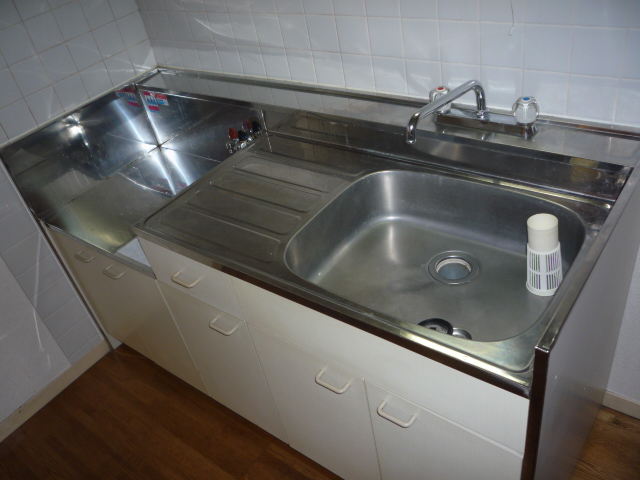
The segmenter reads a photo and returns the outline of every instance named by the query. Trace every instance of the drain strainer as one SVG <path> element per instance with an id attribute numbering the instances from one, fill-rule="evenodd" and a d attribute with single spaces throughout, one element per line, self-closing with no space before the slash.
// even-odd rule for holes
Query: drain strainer
<path id="1" fill-rule="evenodd" d="M 465 252 L 459 251 L 447 251 L 439 254 L 432 258 L 428 265 L 428 270 L 431 276 L 439 282 L 451 285 L 461 285 L 471 282 L 479 274 L 479 263 L 473 256 Z"/>

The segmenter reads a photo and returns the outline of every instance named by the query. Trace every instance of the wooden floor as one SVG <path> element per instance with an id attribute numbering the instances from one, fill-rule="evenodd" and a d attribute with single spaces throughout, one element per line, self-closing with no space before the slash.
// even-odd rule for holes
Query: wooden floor
<path id="1" fill-rule="evenodd" d="M 133 480 L 190 479 L 223 480 L 237 479 L 284 480 L 292 479 L 337 480 L 336 476 L 293 450 L 286 445 L 124 346 L 105 357 L 9 437 L 0 444 L 0 479 L 24 480 L 37 479 L 129 479 Z M 603 409 L 572 480 L 640 480 L 640 421 L 607 409 Z"/>
<path id="2" fill-rule="evenodd" d="M 602 408 L 599 413 L 598 418 L 590 434 L 588 442 L 584 448 L 571 480 L 640 480 L 640 420 L 628 416 L 608 408 Z"/>

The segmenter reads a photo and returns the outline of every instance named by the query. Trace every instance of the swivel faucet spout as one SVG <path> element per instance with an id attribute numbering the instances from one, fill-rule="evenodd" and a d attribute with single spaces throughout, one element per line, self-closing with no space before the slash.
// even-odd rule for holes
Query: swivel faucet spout
<path id="1" fill-rule="evenodd" d="M 478 80 L 470 80 L 446 94 L 439 97 L 422 108 L 413 115 L 409 121 L 406 131 L 406 143 L 411 144 L 416 143 L 416 129 L 419 121 L 425 117 L 430 115 L 444 106 L 458 98 L 472 89 L 476 97 L 476 117 L 481 119 L 486 118 L 488 111 L 486 104 L 485 92 L 481 84 Z"/>

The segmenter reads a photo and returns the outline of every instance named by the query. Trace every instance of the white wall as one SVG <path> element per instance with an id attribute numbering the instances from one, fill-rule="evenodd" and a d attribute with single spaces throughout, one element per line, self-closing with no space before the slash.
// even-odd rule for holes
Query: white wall
<path id="1" fill-rule="evenodd" d="M 12 275 L 4 262 L 0 258 L 0 366 L 0 422 L 7 417 L 52 380 L 71 365 L 58 346 Z"/>
<path id="2" fill-rule="evenodd" d="M 509 108 L 518 96 L 525 94 L 537 96 L 543 113 L 640 127 L 640 2 L 636 0 L 512 0 L 515 23 L 511 31 L 512 13 L 510 0 L 226 0 L 137 0 L 159 63 L 171 66 L 243 74 L 391 93 L 426 96 L 430 89 L 441 84 L 455 86 L 471 78 L 480 79 L 485 87 L 489 106 Z"/>
<path id="3" fill-rule="evenodd" d="M 102 340 L 101 336 L 68 279 L 49 245 L 46 241 L 9 178 L 4 168 L 0 168 L 0 256 L 27 298 L 50 333 L 71 363 L 75 362 Z M 12 318 L 0 318 L 0 321 L 11 323 Z"/>

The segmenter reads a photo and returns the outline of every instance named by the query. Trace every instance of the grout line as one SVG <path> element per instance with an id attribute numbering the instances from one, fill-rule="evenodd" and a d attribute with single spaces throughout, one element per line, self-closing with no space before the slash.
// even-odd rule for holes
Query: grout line
<path id="1" fill-rule="evenodd" d="M 402 63 L 402 67 L 404 72 L 404 95 L 409 95 L 409 81 L 407 68 L 406 63 L 406 55 L 404 37 L 405 39 L 404 32 L 404 28 L 402 16 L 398 18 L 400 30 L 400 37 L 402 53 L 401 59 Z M 401 16 L 401 12 L 399 2 L 398 3 L 398 8 Z"/>
<path id="2" fill-rule="evenodd" d="M 572 71 L 573 59 L 573 50 L 574 42 L 575 28 L 571 26 L 571 35 L 570 52 L 569 56 L 568 75 L 567 89 L 565 97 L 566 97 L 564 112 L 565 116 L 567 113 L 569 100 L 571 80 L 572 75 L 574 75 Z"/>
<path id="3" fill-rule="evenodd" d="M 617 80 L 617 87 L 615 100 L 614 104 L 614 108 L 612 114 L 611 122 L 614 123 L 617 115 L 620 97 L 620 89 L 621 81 L 622 81 L 619 77 Z"/>
<path id="4" fill-rule="evenodd" d="M 438 61 L 440 64 L 440 83 L 443 87 L 445 84 L 443 65 L 444 63 L 442 59 L 442 39 L 439 16 L 440 18 L 439 9 L 439 0 L 436 3 L 436 18 L 435 20 L 437 24 L 438 42 Z"/>
<path id="5" fill-rule="evenodd" d="M 631 36 L 630 31 L 632 29 L 627 29 L 627 33 L 625 41 L 625 48 L 621 59 L 621 63 L 619 67 L 618 83 L 618 87 L 615 102 L 612 122 L 614 122 L 618 114 L 618 110 L 620 98 L 620 93 L 623 75 L 623 71 L 625 63 L 625 55 L 629 48 L 629 37 Z"/>

